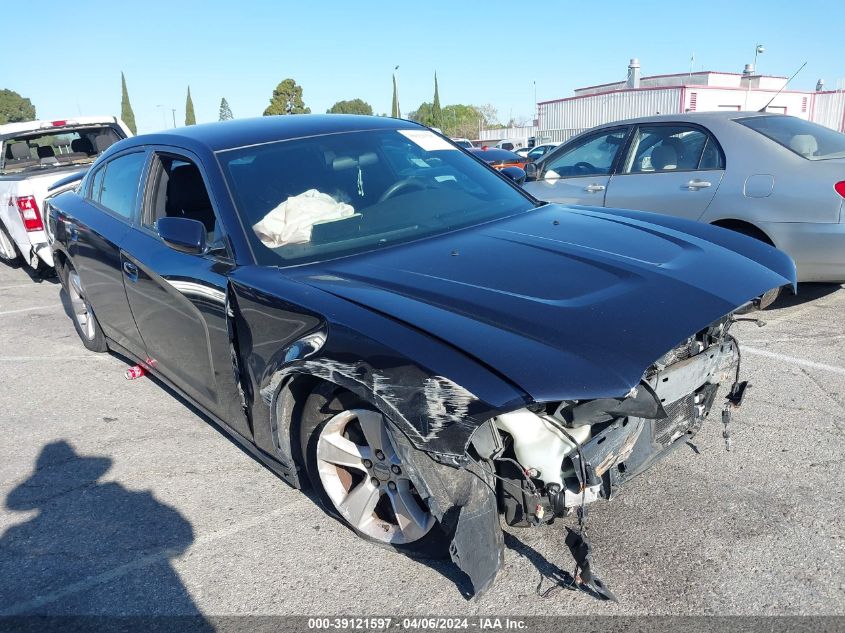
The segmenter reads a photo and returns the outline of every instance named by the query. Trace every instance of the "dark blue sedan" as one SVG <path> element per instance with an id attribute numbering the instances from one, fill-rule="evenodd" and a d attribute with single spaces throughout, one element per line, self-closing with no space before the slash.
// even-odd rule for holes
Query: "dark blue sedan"
<path id="1" fill-rule="evenodd" d="M 649 213 L 544 204 L 445 138 L 412 122 L 383 118 L 332 115 L 271 117 L 188 127 L 117 142 L 97 160 L 77 189 L 52 199 L 49 219 L 57 268 L 73 309 L 75 327 L 87 349 L 127 356 L 197 405 L 248 450 L 293 486 L 313 485 L 326 510 L 368 540 L 412 554 L 450 554 L 480 593 L 492 583 L 505 555 L 499 515 L 512 525 L 540 525 L 613 494 L 616 489 L 701 429 L 722 383 L 729 389 L 728 412 L 742 401 L 738 346 L 729 333 L 734 312 L 752 309 L 756 298 L 772 288 L 795 283 L 794 265 L 786 255 L 756 240 L 718 228 Z M 605 598 L 611 595 L 590 570 L 589 545 L 576 530 L 567 539 L 585 584 Z"/>

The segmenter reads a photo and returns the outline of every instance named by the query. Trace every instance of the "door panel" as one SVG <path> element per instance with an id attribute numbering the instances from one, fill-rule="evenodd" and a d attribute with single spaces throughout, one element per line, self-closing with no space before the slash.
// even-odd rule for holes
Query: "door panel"
<path id="1" fill-rule="evenodd" d="M 111 159 L 97 169 L 92 180 L 92 186 L 86 198 L 78 198 L 76 204 L 65 210 L 64 219 L 70 257 L 79 275 L 85 295 L 92 307 L 97 320 L 107 337 L 142 359 L 145 354 L 145 347 L 132 315 L 124 288 L 120 246 L 129 231 L 137 208 L 139 188 L 146 162 L 146 152 L 134 151 Z"/>
<path id="2" fill-rule="evenodd" d="M 610 180 L 605 198 L 605 206 L 656 212 L 696 220 L 702 216 L 712 200 L 724 174 L 724 156 L 714 138 L 702 127 L 671 123 L 639 126 L 634 135 L 628 155 L 622 167 Z"/>
<path id="3" fill-rule="evenodd" d="M 604 206 L 605 191 L 610 180 L 608 175 L 577 178 L 557 178 L 543 179 L 524 184 L 524 188 L 532 195 L 541 200 L 563 204 L 577 204 L 597 206 Z"/>
<path id="4" fill-rule="evenodd" d="M 79 276 L 85 295 L 92 307 L 97 320 L 106 336 L 137 356 L 143 358 L 145 354 L 145 349 L 129 306 L 124 288 L 120 254 L 120 245 L 130 227 L 124 222 L 103 212 L 81 200 L 77 205 L 78 217 L 65 219 L 69 254 Z"/>
<path id="5" fill-rule="evenodd" d="M 605 202 L 606 207 L 643 210 L 696 220 L 700 218 L 712 200 L 723 176 L 724 171 L 692 171 L 692 172 L 641 174 L 622 174 L 613 176 L 608 187 Z"/>
<path id="6" fill-rule="evenodd" d="M 541 163 L 541 179 L 525 183 L 524 187 L 529 193 L 542 200 L 566 204 L 580 204 L 598 206 L 604 205 L 607 186 L 629 131 L 627 127 L 602 130 L 566 144 L 552 151 Z"/>
<path id="7" fill-rule="evenodd" d="M 248 438 L 251 434 L 242 406 L 242 402 L 233 368 L 226 312 L 227 274 L 233 266 L 211 258 L 178 252 L 162 243 L 158 237 L 141 229 L 133 229 L 124 243 L 121 256 L 128 269 L 124 274 L 128 298 L 137 324 L 146 344 L 147 353 L 159 371 L 210 411 Z"/>

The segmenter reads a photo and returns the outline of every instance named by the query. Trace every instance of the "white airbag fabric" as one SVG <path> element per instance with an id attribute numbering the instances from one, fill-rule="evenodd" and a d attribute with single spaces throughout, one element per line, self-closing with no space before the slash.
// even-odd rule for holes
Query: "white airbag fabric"
<path id="1" fill-rule="evenodd" d="M 310 242 L 313 224 L 341 219 L 354 215 L 354 209 L 351 205 L 337 201 L 332 197 L 315 189 L 310 189 L 299 195 L 290 197 L 266 214 L 252 229 L 263 243 L 272 249 L 291 244 L 300 244 Z"/>

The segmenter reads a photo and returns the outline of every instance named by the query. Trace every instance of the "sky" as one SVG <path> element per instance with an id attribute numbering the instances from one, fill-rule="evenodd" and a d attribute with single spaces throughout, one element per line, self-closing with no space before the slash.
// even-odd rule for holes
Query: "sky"
<path id="1" fill-rule="evenodd" d="M 120 115 L 120 72 L 125 74 L 139 133 L 172 127 L 172 107 L 178 126 L 184 123 L 186 92 L 190 86 L 198 123 L 216 121 L 222 96 L 226 98 L 236 118 L 261 115 L 277 83 L 290 76 L 304 88 L 303 99 L 313 112 L 324 112 L 338 100 L 360 98 L 370 103 L 376 113 L 390 113 L 393 69 L 398 65 L 399 100 L 403 114 L 432 99 L 435 71 L 442 103 L 493 104 L 501 121 L 533 118 L 535 87 L 538 101 L 571 96 L 574 88 L 625 79 L 629 58 L 638 57 L 644 76 L 688 71 L 694 54 L 694 69 L 741 72 L 744 64 L 752 62 L 757 43 L 765 45 L 756 67 L 762 73 L 789 76 L 806 60 L 807 65 L 790 87 L 809 90 L 823 77 L 828 87 L 845 87 L 845 1 L 804 0 L 800 3 L 771 0 L 687 2 L 679 1 L 602 2 L 485 0 L 406 2 L 304 0 L 300 2 L 247 0 L 144 0 L 140 2 L 42 0 L 3 4 L 3 23 L 14 30 L 21 47 L 7 47 L 0 69 L 0 85 L 31 99 L 41 119 L 57 119 L 80 115 Z"/>

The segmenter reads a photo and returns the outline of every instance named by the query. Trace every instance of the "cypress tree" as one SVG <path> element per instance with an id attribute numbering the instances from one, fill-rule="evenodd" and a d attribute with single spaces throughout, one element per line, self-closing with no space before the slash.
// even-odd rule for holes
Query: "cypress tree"
<path id="1" fill-rule="evenodd" d="M 130 104 L 124 73 L 121 72 L 122 93 L 121 106 L 121 118 L 133 134 L 137 134 L 137 130 L 134 113 Z"/>
<path id="2" fill-rule="evenodd" d="M 188 87 L 186 103 L 185 126 L 196 124 L 196 120 L 194 111 L 194 107 L 191 96 L 190 87 Z"/>
<path id="3" fill-rule="evenodd" d="M 401 118 L 401 114 L 399 105 L 397 83 L 396 84 L 395 72 L 393 75 L 393 95 L 391 115 L 394 118 Z"/>
<path id="4" fill-rule="evenodd" d="M 443 131 L 443 124 L 441 107 L 440 102 L 438 84 L 436 72 L 435 71 L 434 82 L 435 86 L 434 93 L 434 97 L 432 111 L 433 126 Z"/>
<path id="5" fill-rule="evenodd" d="M 232 120 L 234 117 L 229 105 L 225 97 L 221 101 L 219 111 L 219 121 Z"/>

